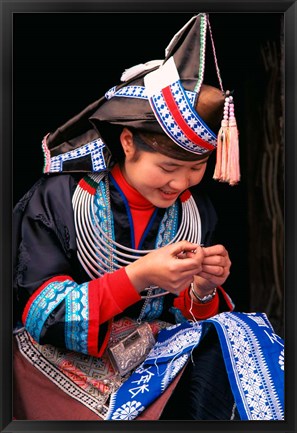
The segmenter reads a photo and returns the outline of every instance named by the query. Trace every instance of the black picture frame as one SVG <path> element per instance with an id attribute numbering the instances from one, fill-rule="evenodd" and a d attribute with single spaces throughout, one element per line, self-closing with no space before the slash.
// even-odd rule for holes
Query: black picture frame
<path id="1" fill-rule="evenodd" d="M 0 418 L 1 432 L 55 432 L 59 431 L 79 432 L 98 431 L 102 432 L 119 431 L 126 432 L 137 431 L 175 432 L 182 431 L 217 432 L 230 431 L 276 432 L 287 433 L 296 431 L 296 361 L 295 346 L 297 333 L 295 316 L 296 300 L 295 290 L 296 284 L 296 193 L 296 102 L 297 98 L 296 85 L 296 63 L 297 41 L 296 30 L 297 12 L 296 1 L 206 1 L 161 1 L 142 2 L 106 1 L 32 1 L 8 1 L 0 0 L 1 10 L 1 91 L 2 95 L 1 114 L 1 139 L 0 150 L 1 178 L 0 189 L 1 193 L 0 244 L 1 265 L 0 272 L 1 283 L 0 288 L 1 298 L 1 379 Z M 264 14 L 270 12 L 283 13 L 285 22 L 285 198 L 285 270 L 286 278 L 285 291 L 286 393 L 285 420 L 268 422 L 220 422 L 199 422 L 195 421 L 177 422 L 162 421 L 121 422 L 67 421 L 20 421 L 12 419 L 12 287 L 11 239 L 12 233 L 11 214 L 14 200 L 13 195 L 14 180 L 13 165 L 13 73 L 13 15 L 17 13 L 48 13 L 83 12 L 114 13 L 146 12 L 163 13 L 169 12 L 195 13 L 204 11 L 219 13 L 240 13 L 255 12 Z M 154 25 L 149 23 L 149 29 Z"/>

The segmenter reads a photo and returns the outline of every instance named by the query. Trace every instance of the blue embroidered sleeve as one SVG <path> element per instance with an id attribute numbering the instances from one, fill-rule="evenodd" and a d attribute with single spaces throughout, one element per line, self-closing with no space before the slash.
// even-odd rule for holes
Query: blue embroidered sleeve
<path id="1" fill-rule="evenodd" d="M 37 342 L 41 342 L 42 338 L 48 327 L 50 321 L 50 317 L 58 306 L 65 302 L 64 335 L 66 348 L 72 350 L 84 353 L 88 353 L 88 339 L 89 317 L 88 283 L 79 285 L 73 281 L 67 279 L 63 281 L 51 281 L 43 287 L 41 291 L 37 294 L 29 305 L 26 312 L 24 320 L 25 327 L 31 335 Z"/>

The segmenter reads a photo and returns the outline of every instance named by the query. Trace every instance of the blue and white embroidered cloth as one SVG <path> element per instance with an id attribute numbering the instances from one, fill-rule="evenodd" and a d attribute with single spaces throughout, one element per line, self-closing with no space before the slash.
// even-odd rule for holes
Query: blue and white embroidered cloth
<path id="1" fill-rule="evenodd" d="M 106 420 L 131 420 L 135 418 L 164 391 L 188 360 L 193 349 L 198 345 L 210 326 L 214 326 L 218 334 L 225 363 L 231 387 L 241 420 L 284 420 L 284 344 L 283 339 L 276 335 L 269 321 L 264 313 L 244 313 L 226 312 L 200 322 L 185 322 L 160 331 L 155 345 L 146 359 L 111 397 L 110 405 Z"/>

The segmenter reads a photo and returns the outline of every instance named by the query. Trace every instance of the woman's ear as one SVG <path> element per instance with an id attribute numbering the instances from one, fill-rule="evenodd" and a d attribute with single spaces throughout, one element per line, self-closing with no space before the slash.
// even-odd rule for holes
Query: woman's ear
<path id="1" fill-rule="evenodd" d="M 131 131 L 127 128 L 125 127 L 121 133 L 120 136 L 120 141 L 126 158 L 130 159 L 131 158 L 134 156 L 136 149 L 133 140 L 133 135 Z"/>

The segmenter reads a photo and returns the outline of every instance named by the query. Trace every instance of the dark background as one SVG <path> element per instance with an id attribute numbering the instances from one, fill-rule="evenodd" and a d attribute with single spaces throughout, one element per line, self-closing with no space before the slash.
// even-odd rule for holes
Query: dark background
<path id="1" fill-rule="evenodd" d="M 211 180 L 215 161 L 211 160 L 203 183 L 210 195 L 215 206 L 220 220 L 219 233 L 222 243 L 228 248 L 232 263 L 231 274 L 224 286 L 240 311 L 266 311 L 277 332 L 282 333 L 283 319 L 283 223 L 282 219 L 283 203 L 282 82 L 282 29 L 283 13 L 212 13 L 210 18 L 224 89 L 234 90 L 235 108 L 240 135 L 241 168 L 242 178 L 239 185 L 232 187 Z M 194 13 L 15 13 L 13 19 L 13 178 L 14 204 L 42 174 L 43 162 L 41 141 L 45 134 L 55 129 L 101 96 L 111 87 L 118 84 L 122 72 L 133 65 L 151 60 L 164 58 L 164 50 L 173 36 Z M 269 197 L 278 195 L 279 219 L 274 218 L 275 207 L 270 211 L 263 205 L 266 196 L 265 187 L 268 176 L 263 166 L 267 153 L 264 136 L 272 130 L 267 142 L 276 144 L 278 152 L 269 172 L 274 173 L 273 180 L 267 188 Z M 219 86 L 215 75 L 209 46 L 205 76 L 211 85 Z"/>

